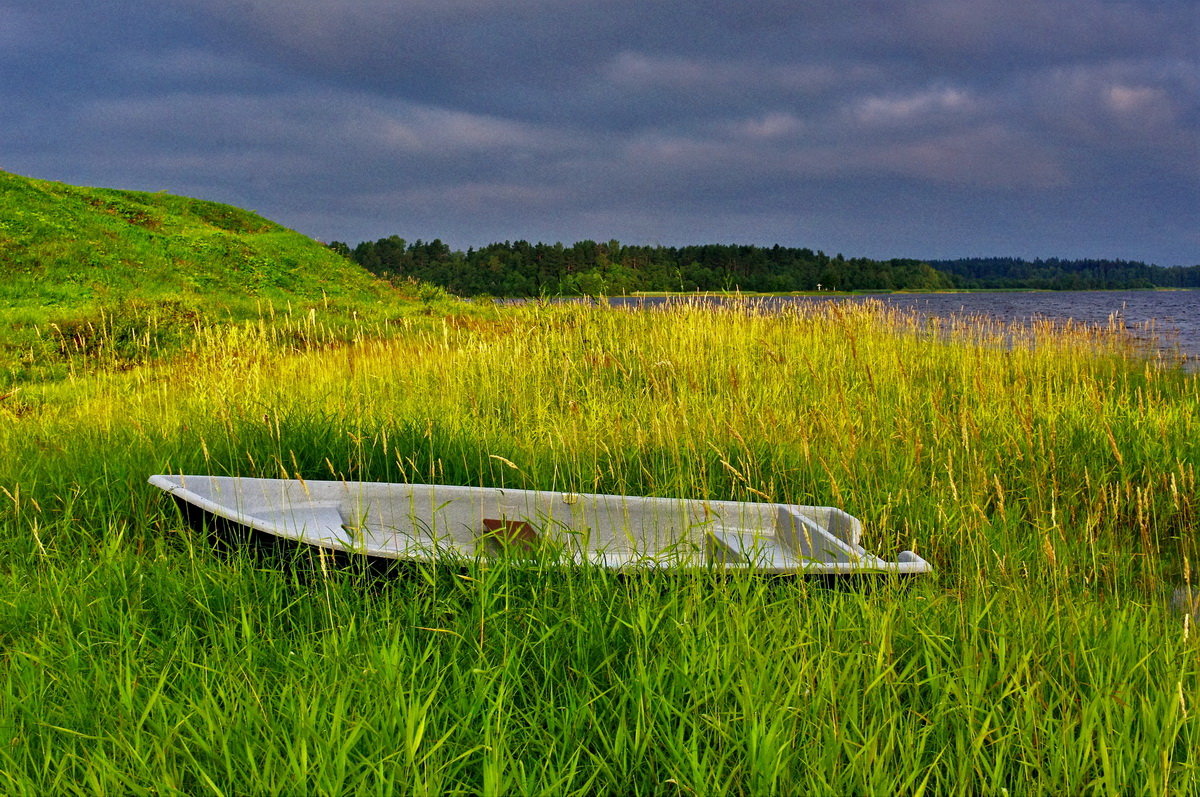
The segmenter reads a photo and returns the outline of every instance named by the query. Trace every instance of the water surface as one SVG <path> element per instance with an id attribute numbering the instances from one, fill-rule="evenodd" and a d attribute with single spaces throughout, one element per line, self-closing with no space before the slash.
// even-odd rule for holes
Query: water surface
<path id="1" fill-rule="evenodd" d="M 929 317 L 986 317 L 1005 322 L 1027 322 L 1035 320 L 1061 320 L 1105 327 L 1115 325 L 1126 330 L 1127 334 L 1164 354 L 1177 355 L 1194 368 L 1200 361 L 1200 290 L 1143 291 L 1077 291 L 1031 292 L 913 293 L 823 297 L 819 296 L 771 297 L 760 300 L 768 304 L 786 304 L 827 301 L 848 302 L 877 301 Z M 667 297 L 616 297 L 610 301 L 617 306 L 652 306 L 682 299 Z M 738 301 L 721 297 L 709 297 L 713 302 Z"/>

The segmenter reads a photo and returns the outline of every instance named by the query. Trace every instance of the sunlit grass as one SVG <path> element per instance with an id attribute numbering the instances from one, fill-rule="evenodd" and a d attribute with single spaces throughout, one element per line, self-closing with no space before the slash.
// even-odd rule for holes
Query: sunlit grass
<path id="1" fill-rule="evenodd" d="M 9 552 L 0 566 L 0 632 L 5 674 L 0 710 L 0 775 L 6 791 L 572 793 L 1185 793 L 1198 790 L 1200 646 L 1167 599 L 1196 563 L 1196 471 L 1200 450 L 1197 378 L 1141 360 L 1122 338 L 1098 329 L 929 322 L 882 308 L 820 304 L 779 311 L 682 305 L 655 312 L 533 305 L 449 318 L 420 315 L 333 329 L 317 313 L 198 328 L 182 353 L 129 370 L 83 365 L 73 378 L 28 385 L 0 405 L 0 523 Z M 455 569 L 424 567 L 380 585 L 339 574 L 321 579 L 215 556 L 143 482 L 156 471 L 455 483 L 840 505 L 866 522 L 865 544 L 885 556 L 912 547 L 937 569 L 906 591 L 886 581 L 870 593 L 829 591 L 804 582 L 741 576 L 633 576 L 481 561 Z"/>

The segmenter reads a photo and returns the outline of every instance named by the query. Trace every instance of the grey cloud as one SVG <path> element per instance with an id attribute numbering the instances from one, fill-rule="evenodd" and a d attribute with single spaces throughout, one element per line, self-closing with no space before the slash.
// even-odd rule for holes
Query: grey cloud
<path id="1" fill-rule="evenodd" d="M 501 170 L 506 159 L 517 165 L 523 160 L 550 157 L 571 147 L 553 132 L 520 122 L 447 109 L 427 107 L 399 101 L 381 102 L 375 97 L 324 92 L 291 92 L 272 95 L 178 93 L 173 95 L 92 101 L 79 109 L 77 127 L 91 132 L 91 147 L 102 151 L 145 149 L 147 143 L 181 163 L 180 172 L 203 165 L 208 172 L 228 172 L 231 179 L 246 173 L 273 173 L 291 180 L 337 172 L 371 183 L 393 179 L 397 169 L 407 170 L 406 180 L 462 179 L 473 171 Z M 261 161 L 255 170 L 248 168 L 255 159 Z"/>
<path id="2" fill-rule="evenodd" d="M 27 47 L 31 37 L 32 19 L 30 14 L 18 8 L 0 5 L 0 49 L 0 59 L 11 59 L 20 51 Z"/>
<path id="3" fill-rule="evenodd" d="M 146 81 L 177 91 L 182 87 L 205 90 L 218 85 L 227 92 L 235 88 L 260 92 L 269 90 L 280 82 L 280 72 L 268 66 L 264 66 L 241 54 L 218 51 L 204 48 L 192 43 L 185 43 L 156 52 L 116 52 L 108 68 L 111 74 L 126 70 L 147 76 Z"/>
<path id="4" fill-rule="evenodd" d="M 963 89 L 950 86 L 941 86 L 898 94 L 866 96 L 854 102 L 851 112 L 854 121 L 865 126 L 876 128 L 919 125 L 943 124 L 952 119 L 969 115 L 977 105 L 969 92 Z"/>
<path id="5" fill-rule="evenodd" d="M 733 4 L 712 0 L 643 3 L 636 0 L 510 0 L 503 2 L 423 2 L 252 0 L 172 0 L 176 4 L 229 27 L 231 35 L 246 29 L 322 63 L 416 63 L 411 54 L 432 55 L 426 67 L 435 72 L 463 52 L 474 56 L 463 67 L 485 80 L 489 75 L 473 66 L 508 63 L 504 76 L 545 61 L 543 53 L 571 54 L 555 74 L 566 72 L 572 62 L 594 64 L 613 52 L 644 50 L 673 57 L 706 54 L 725 60 L 737 57 L 771 63 L 867 54 L 920 52 L 947 61 L 977 62 L 985 70 L 995 70 L 997 56 L 1055 63 L 1086 57 L 1123 57 L 1167 49 L 1185 53 L 1193 47 L 1198 11 L 1189 0 L 1134 3 L 1093 0 L 921 0 L 899 4 L 882 0 L 865 3 L 784 3 L 755 0 Z"/>
<path id="6" fill-rule="evenodd" d="M 1158 177 L 1163 173 L 1200 176 L 1200 68 L 1182 63 L 1145 65 L 1119 63 L 1083 66 L 1050 71 L 1033 79 L 1030 89 L 1030 106 L 1037 124 L 1045 130 L 1047 139 L 1077 155 L 1081 170 L 1092 164 L 1110 168 L 1116 163 L 1135 162 Z"/>
<path id="7" fill-rule="evenodd" d="M 1194 262 L 1200 90 L 1194 47 L 1196 7 L 1192 2 L 1072 0 L 931 0 L 855 3 L 598 0 L 204 0 L 167 0 L 148 11 L 135 2 L 36 4 L 22 0 L 0 6 L 0 23 L 18 16 L 25 49 L 4 52 L 9 80 L 0 90 L 9 118 L 0 122 L 8 163 L 46 177 L 199 194 L 256 208 L 323 238 L 441 237 L 463 247 L 499 238 L 609 238 L 682 242 L 714 239 L 790 243 L 876 256 L 1007 253 L 1130 256 Z M 1151 221 L 1160 256 L 1139 249 Z"/>
<path id="8" fill-rule="evenodd" d="M 669 189 L 673 195 L 686 196 L 691 189 L 703 185 L 710 196 L 715 192 L 733 196 L 769 185 L 801 185 L 807 180 L 841 178 L 853 183 L 876 173 L 925 183 L 967 185 L 987 191 L 1064 186 L 1070 178 L 1054 151 L 1027 135 L 992 122 L 949 130 L 929 129 L 899 137 L 873 137 L 839 138 L 831 127 L 811 132 L 796 119 L 782 116 L 732 129 L 727 136 L 710 138 L 650 135 L 634 139 L 623 153 L 627 174 L 654 178 L 660 190 Z"/>
<path id="9" fill-rule="evenodd" d="M 1189 0 L 1165 0 L 1161 2 L 1107 2 L 1095 0 L 925 0 L 900 4 L 879 0 L 870 4 L 872 24 L 857 39 L 866 38 L 872 48 L 921 54 L 951 68 L 994 72 L 998 69 L 1017 69 L 1051 63 L 1067 63 L 1084 59 L 1136 57 L 1159 52 L 1188 53 L 1193 47 L 1198 16 L 1197 6 Z"/>
<path id="10" fill-rule="evenodd" d="M 710 96 L 714 93 L 745 92 L 755 89 L 795 96 L 817 96 L 879 79 L 881 75 L 878 69 L 863 63 L 838 64 L 794 62 L 774 63 L 757 63 L 752 60 L 723 60 L 702 56 L 665 56 L 627 50 L 621 52 L 602 65 L 600 76 L 627 92 L 667 90 Z"/>
<path id="11" fill-rule="evenodd" d="M 1070 177 L 1054 152 L 1025 136 L 998 125 L 985 125 L 933 136 L 922 140 L 883 147 L 864 153 L 856 168 L 869 174 L 878 170 L 924 182 L 957 184 L 984 189 L 1035 189 L 1058 188 L 1066 186 Z"/>

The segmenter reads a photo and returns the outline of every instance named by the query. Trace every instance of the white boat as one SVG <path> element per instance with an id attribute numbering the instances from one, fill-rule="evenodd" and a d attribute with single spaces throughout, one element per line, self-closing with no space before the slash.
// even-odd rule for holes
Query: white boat
<path id="1" fill-rule="evenodd" d="M 154 475 L 149 482 L 173 496 L 188 516 L 263 533 L 288 542 L 305 543 L 326 551 L 393 560 L 455 560 L 484 556 L 551 556 L 567 562 L 619 569 L 717 567 L 779 574 L 848 575 L 863 573 L 919 574 L 929 572 L 930 564 L 912 551 L 901 552 L 896 561 L 885 561 L 860 546 L 861 522 L 838 508 L 734 501 L 713 501 L 442 485 L 245 478 L 202 475 Z"/>

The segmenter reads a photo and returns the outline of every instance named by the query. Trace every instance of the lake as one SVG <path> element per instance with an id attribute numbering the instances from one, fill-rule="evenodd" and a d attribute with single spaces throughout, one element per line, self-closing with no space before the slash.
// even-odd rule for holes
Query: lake
<path id="1" fill-rule="evenodd" d="M 1196 369 L 1200 363 L 1200 290 L 1172 290 L 1168 291 L 1109 291 L 918 293 L 829 296 L 766 297 L 758 301 L 781 305 L 819 301 L 855 302 L 876 301 L 931 317 L 984 316 L 1007 322 L 1027 322 L 1034 319 L 1070 320 L 1081 323 L 1107 327 L 1111 320 L 1124 326 L 1131 336 L 1165 353 L 1178 354 L 1189 369 Z M 609 300 L 616 306 L 651 306 L 681 299 L 668 297 L 616 297 Z M 737 301 L 720 297 L 706 297 L 712 302 Z"/>

